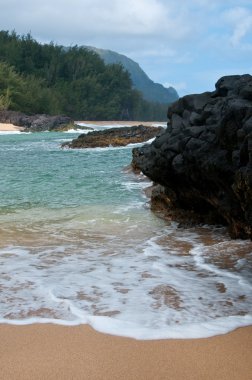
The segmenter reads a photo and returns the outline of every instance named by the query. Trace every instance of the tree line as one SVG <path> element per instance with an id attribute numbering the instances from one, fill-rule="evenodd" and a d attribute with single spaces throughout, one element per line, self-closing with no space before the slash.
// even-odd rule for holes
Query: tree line
<path id="1" fill-rule="evenodd" d="M 76 120 L 166 120 L 167 106 L 159 103 L 147 102 L 137 90 L 133 89 L 129 73 L 119 64 L 106 65 L 100 57 L 94 52 L 82 47 L 74 46 L 67 48 L 52 43 L 48 44 L 42 44 L 36 41 L 30 34 L 19 36 L 16 32 L 0 31 L 0 110 L 8 109 L 23 112 L 28 114 L 45 113 L 50 115 L 65 114 Z"/>

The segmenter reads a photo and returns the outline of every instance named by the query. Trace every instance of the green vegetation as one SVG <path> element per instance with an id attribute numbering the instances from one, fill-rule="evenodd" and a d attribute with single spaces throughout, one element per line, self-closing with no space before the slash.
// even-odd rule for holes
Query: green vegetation
<path id="1" fill-rule="evenodd" d="M 166 88 L 162 85 L 158 83 L 154 83 L 146 74 L 136 62 L 126 56 L 110 50 L 100 49 L 93 47 L 88 47 L 88 49 L 93 51 L 97 53 L 103 60 L 106 64 L 119 63 L 129 72 L 134 88 L 138 90 L 142 95 L 144 99 L 150 102 L 154 102 L 163 103 L 167 108 L 167 105 L 172 103 L 178 99 L 178 95 L 176 91 L 173 87 Z"/>
<path id="2" fill-rule="evenodd" d="M 84 48 L 76 46 L 67 49 L 52 43 L 48 44 L 41 44 L 34 40 L 30 34 L 19 36 L 14 32 L 0 31 L 0 110 L 7 109 L 24 112 L 30 114 L 36 113 L 59 114 L 65 114 L 79 120 L 121 120 L 125 119 L 140 120 L 166 120 L 166 114 L 167 106 L 156 103 L 148 102 L 143 99 L 139 92 L 132 88 L 132 83 L 129 75 L 120 64 L 105 65 L 102 59 L 96 53 Z"/>

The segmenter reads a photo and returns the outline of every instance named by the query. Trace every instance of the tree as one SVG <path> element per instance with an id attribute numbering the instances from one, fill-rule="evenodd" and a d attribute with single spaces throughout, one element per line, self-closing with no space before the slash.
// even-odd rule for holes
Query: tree
<path id="1" fill-rule="evenodd" d="M 41 44 L 34 40 L 30 33 L 22 36 L 17 35 L 16 32 L 0 31 L 0 109 L 9 109 L 21 111 L 28 113 L 46 113 L 53 114 L 64 113 L 76 119 L 104 119 L 102 120 L 129 118 L 141 120 L 160 119 L 166 120 L 166 106 L 156 103 L 147 102 L 142 98 L 141 94 L 132 88 L 132 83 L 128 72 L 119 64 L 106 65 L 96 53 L 85 48 L 76 46 L 66 48 L 53 44 Z"/>

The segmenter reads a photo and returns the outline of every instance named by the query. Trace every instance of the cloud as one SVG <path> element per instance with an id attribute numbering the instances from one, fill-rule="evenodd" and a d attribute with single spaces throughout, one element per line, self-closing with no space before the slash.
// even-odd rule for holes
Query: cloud
<path id="1" fill-rule="evenodd" d="M 165 82 L 164 85 L 163 83 L 164 87 L 174 87 L 176 90 L 180 92 L 182 90 L 186 90 L 187 88 L 187 83 L 183 81 L 175 83 Z"/>
<path id="2" fill-rule="evenodd" d="M 225 17 L 228 22 L 230 23 L 233 28 L 233 30 L 232 35 L 230 39 L 231 43 L 234 47 L 238 46 L 241 42 L 241 41 L 247 34 L 251 29 L 252 31 L 252 12 L 246 8 L 240 7 L 236 7 L 229 10 L 225 13 Z"/>
<path id="3" fill-rule="evenodd" d="M 31 0 L 1 0 L 0 19 L 1 29 L 8 30 L 15 29 L 18 34 L 25 34 L 30 32 L 34 38 L 41 42 L 54 42 L 61 45 L 88 45 L 113 50 L 126 55 L 135 60 L 155 82 L 163 83 L 170 82 L 185 92 L 202 92 L 207 88 L 212 87 L 212 80 L 203 74 L 209 69 L 229 71 L 234 67 L 246 68 L 251 60 L 252 42 L 252 5 L 251 0 L 239 0 L 239 7 L 236 0 L 126 0 L 45 0 L 38 2 Z M 201 73 L 203 78 L 197 78 Z M 188 88 L 183 88 L 186 82 Z"/>
<path id="4" fill-rule="evenodd" d="M 102 37 L 109 36 L 116 38 L 121 35 L 126 36 L 158 36 L 162 35 L 170 40 L 179 40 L 185 38 L 190 31 L 191 27 L 190 22 L 186 20 L 184 11 L 176 6 L 174 0 L 167 2 L 160 0 L 129 0 L 125 1 L 117 0 L 55 0 L 39 2 L 35 2 L 30 0 L 24 0 L 21 2 L 17 0 L 8 0 L 1 5 L 1 11 L 0 20 L 2 25 L 9 25 L 13 22 L 16 29 L 31 31 L 37 33 L 44 31 L 45 36 L 50 33 L 58 38 L 59 35 L 66 40 L 73 37 L 77 40 L 98 36 Z"/>

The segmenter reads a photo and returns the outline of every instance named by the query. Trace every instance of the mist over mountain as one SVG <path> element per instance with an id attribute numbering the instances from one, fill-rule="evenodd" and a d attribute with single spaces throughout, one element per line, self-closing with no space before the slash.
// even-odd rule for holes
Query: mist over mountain
<path id="1" fill-rule="evenodd" d="M 161 103 L 165 104 L 169 104 L 173 102 L 179 98 L 178 94 L 176 90 L 172 87 L 167 88 L 162 85 L 158 83 L 153 82 L 142 69 L 139 64 L 126 56 L 110 50 L 101 49 L 94 47 L 87 46 L 87 48 L 95 52 L 104 60 L 105 64 L 109 64 L 118 63 L 122 65 L 130 74 L 132 82 L 134 87 L 142 93 L 144 99 L 148 101 Z"/>

